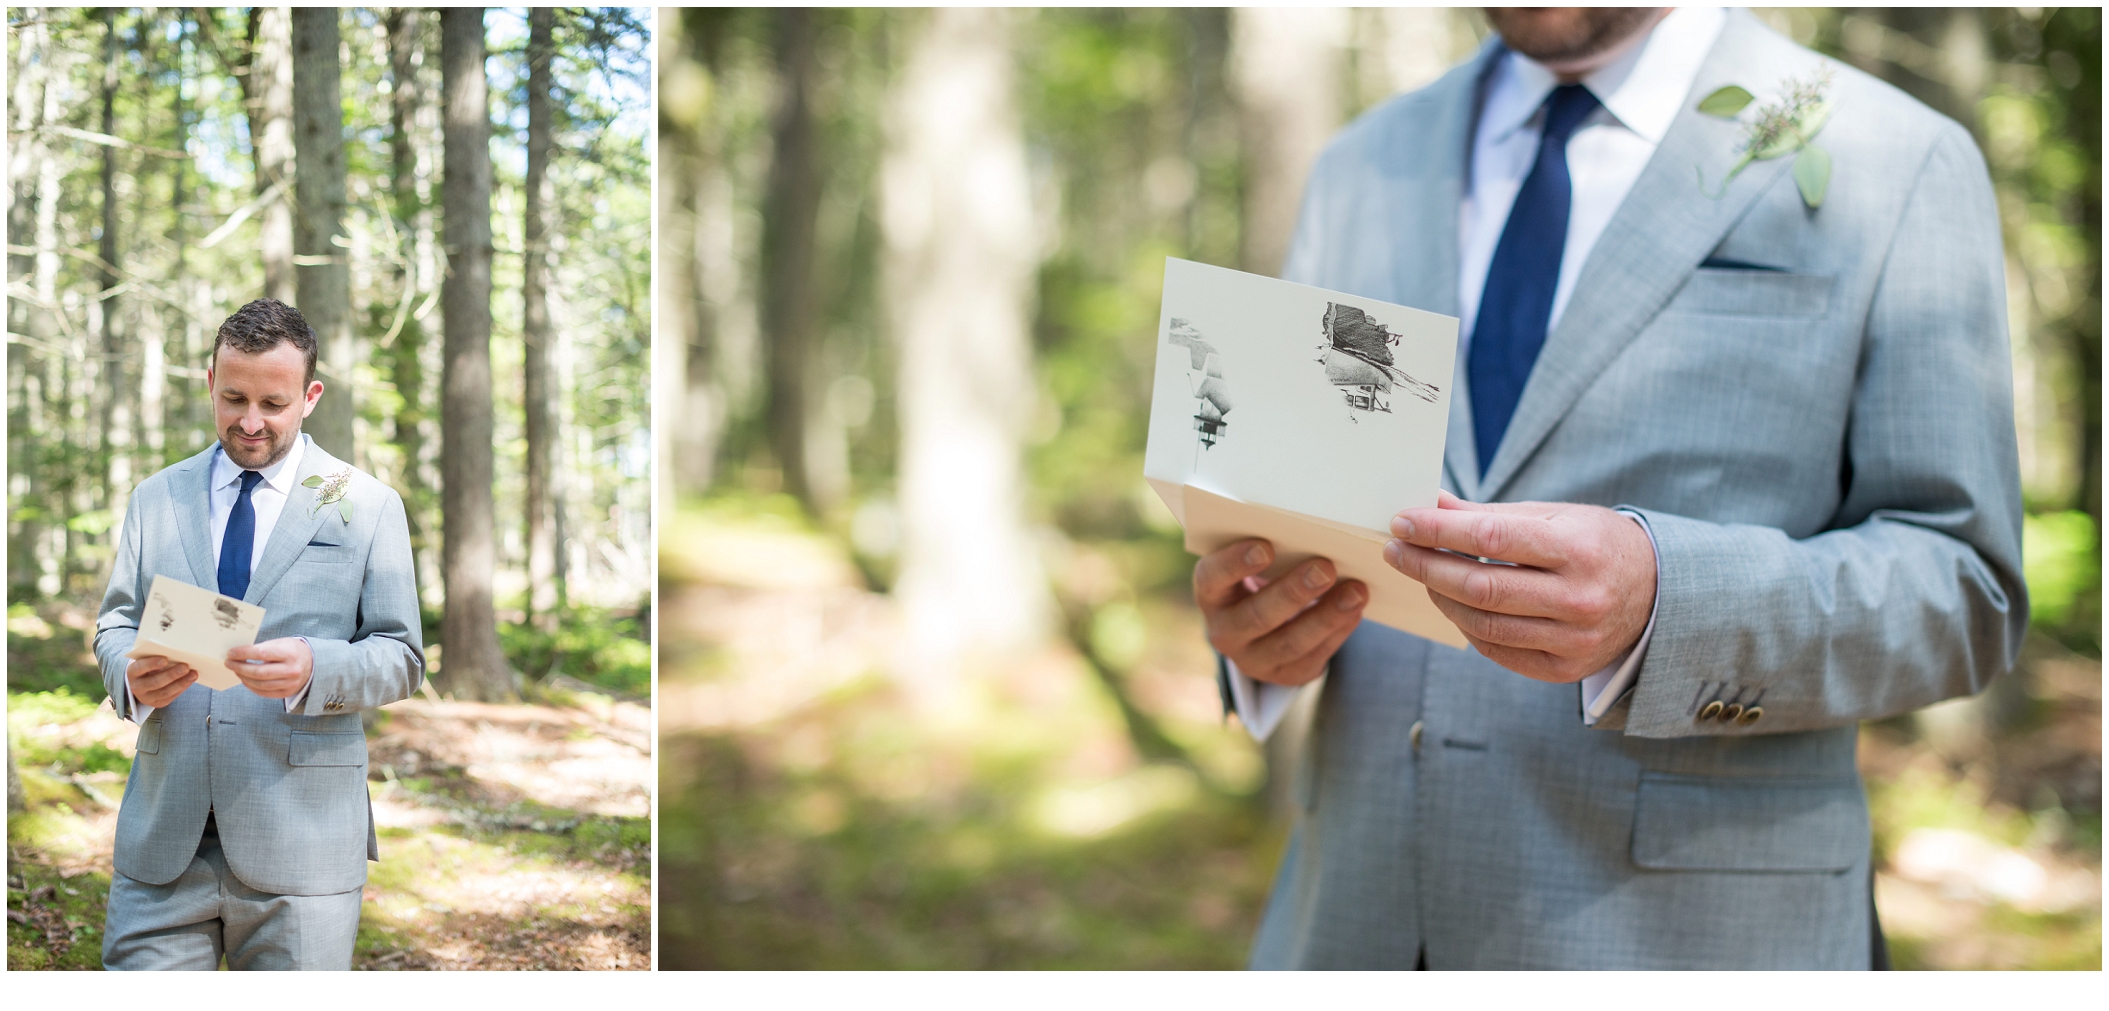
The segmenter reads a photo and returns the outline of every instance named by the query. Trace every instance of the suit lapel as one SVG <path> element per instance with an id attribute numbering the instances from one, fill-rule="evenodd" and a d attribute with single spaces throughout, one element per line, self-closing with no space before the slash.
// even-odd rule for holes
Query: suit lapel
<path id="1" fill-rule="evenodd" d="M 192 585 L 217 589 L 217 566 L 212 552 L 211 536 L 210 483 L 216 445 L 184 461 L 171 477 L 171 490 L 177 515 L 178 539 L 185 558 L 192 571 Z"/>
<path id="2" fill-rule="evenodd" d="M 319 489 L 307 487 L 303 483 L 311 476 L 332 473 L 343 465 L 310 440 L 304 448 L 292 489 L 273 529 L 263 557 L 256 566 L 244 601 L 258 604 L 288 570 L 307 545 L 315 529 L 325 518 L 338 515 L 334 509 L 317 509 Z"/>
<path id="3" fill-rule="evenodd" d="M 1752 163 L 1717 200 L 1700 192 L 1699 174 L 1714 188 L 1733 165 L 1744 133 L 1741 124 L 1701 114 L 1694 108 L 1701 97 L 1730 82 L 1760 91 L 1815 62 L 1815 58 L 1774 38 L 1746 12 L 1733 13 L 1662 142 L 1587 259 L 1560 320 L 1545 343 L 1499 449 L 1476 491 L 1485 501 L 1497 498 L 1583 393 L 1651 319 L 1758 198 L 1788 170 L 1792 157 Z M 1456 431 L 1470 429 L 1470 416 L 1453 409 L 1450 456 L 1468 462 L 1477 457 L 1458 456 Z"/>

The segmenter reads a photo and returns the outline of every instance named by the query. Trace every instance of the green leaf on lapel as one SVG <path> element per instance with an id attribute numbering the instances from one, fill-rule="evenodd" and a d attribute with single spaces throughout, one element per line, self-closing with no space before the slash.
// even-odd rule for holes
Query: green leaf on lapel
<path id="1" fill-rule="evenodd" d="M 322 475 L 318 474 L 310 477 L 302 482 L 302 486 L 312 488 L 319 487 L 324 483 L 324 479 Z"/>
<path id="2" fill-rule="evenodd" d="M 1831 160 L 1827 153 L 1813 145 L 1805 145 L 1795 159 L 1792 170 L 1795 181 L 1806 206 L 1812 210 L 1821 206 L 1826 194 L 1828 181 L 1831 171 Z"/>
<path id="3" fill-rule="evenodd" d="M 352 503 L 347 499 L 340 499 L 337 504 L 341 517 L 346 524 L 350 524 L 352 517 Z"/>
<path id="4" fill-rule="evenodd" d="M 1734 85 L 1730 85 L 1718 89 L 1701 100 L 1697 107 L 1699 112 L 1722 118 L 1733 118 L 1754 100 L 1754 96 L 1744 88 Z"/>

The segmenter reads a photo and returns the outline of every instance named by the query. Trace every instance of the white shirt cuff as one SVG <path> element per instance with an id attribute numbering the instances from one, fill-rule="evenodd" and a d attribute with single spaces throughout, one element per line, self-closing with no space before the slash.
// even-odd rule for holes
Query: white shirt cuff
<path id="1" fill-rule="evenodd" d="M 1659 602 L 1660 559 L 1651 530 L 1644 516 L 1630 510 L 1618 510 L 1621 514 L 1633 519 L 1648 535 L 1652 549 L 1656 551 L 1658 590 L 1648 623 L 1635 646 L 1620 660 L 1581 681 L 1582 716 L 1585 726 L 1593 726 L 1633 685 L 1651 637 Z"/>
<path id="2" fill-rule="evenodd" d="M 1256 741 L 1264 742 L 1279 725 L 1301 688 L 1257 681 L 1242 674 L 1235 663 L 1226 657 L 1224 661 L 1227 669 L 1234 710 L 1242 724 Z"/>

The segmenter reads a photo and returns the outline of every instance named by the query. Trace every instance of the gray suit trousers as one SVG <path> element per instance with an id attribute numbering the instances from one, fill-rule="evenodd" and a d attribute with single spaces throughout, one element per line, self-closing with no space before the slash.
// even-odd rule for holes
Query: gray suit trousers
<path id="1" fill-rule="evenodd" d="M 230 872 L 215 827 L 209 823 L 188 869 L 168 884 L 151 885 L 114 872 L 109 895 L 103 958 L 108 970 L 216 970 L 223 956 L 232 970 L 348 970 L 351 966 L 363 888 L 325 895 L 279 895 L 255 890 Z"/>

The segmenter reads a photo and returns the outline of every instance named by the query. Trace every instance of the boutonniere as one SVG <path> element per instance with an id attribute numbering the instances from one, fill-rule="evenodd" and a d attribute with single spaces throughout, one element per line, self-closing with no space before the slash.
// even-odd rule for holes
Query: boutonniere
<path id="1" fill-rule="evenodd" d="M 1795 153 L 1792 173 L 1805 205 L 1813 211 L 1823 203 L 1831 170 L 1831 156 L 1812 141 L 1828 120 L 1832 107 L 1827 93 L 1834 73 L 1827 65 L 1805 79 L 1790 77 L 1781 82 L 1779 98 L 1759 106 L 1746 122 L 1741 157 L 1710 196 L 1718 200 L 1732 180 L 1750 163 Z M 1731 84 L 1707 95 L 1696 107 L 1699 112 L 1725 119 L 1737 119 L 1756 100 L 1749 90 Z M 1704 173 L 1700 170 L 1700 188 L 1705 193 Z"/>
<path id="2" fill-rule="evenodd" d="M 352 518 L 352 504 L 344 499 L 352 474 L 351 468 L 347 466 L 328 476 L 314 475 L 302 482 L 304 487 L 320 489 L 315 503 L 311 510 L 311 515 L 325 505 L 336 504 L 343 521 L 348 525 Z"/>

